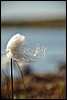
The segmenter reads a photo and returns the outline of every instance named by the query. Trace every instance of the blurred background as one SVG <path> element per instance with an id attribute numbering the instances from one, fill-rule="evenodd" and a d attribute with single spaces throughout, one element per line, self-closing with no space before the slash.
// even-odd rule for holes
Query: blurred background
<path id="1" fill-rule="evenodd" d="M 28 1 L 2 1 L 1 4 L 1 50 L 4 51 L 6 47 L 8 40 L 15 34 L 19 32 L 20 33 L 25 35 L 27 39 L 27 42 L 31 42 L 29 43 L 30 45 L 34 44 L 38 44 L 38 42 L 41 46 L 43 45 L 47 47 L 48 49 L 48 53 L 46 55 L 47 57 L 43 60 L 45 61 L 41 61 L 34 63 L 33 63 L 31 68 L 37 73 L 47 72 L 48 71 L 53 71 L 56 67 L 57 69 L 58 64 L 65 63 L 66 63 L 66 28 L 66 2 L 64 1 L 46 1 Z"/>
<path id="2" fill-rule="evenodd" d="M 65 75 L 66 58 L 66 1 L 1 1 L 1 51 L 4 51 L 6 47 L 8 40 L 14 35 L 19 32 L 19 33 L 24 35 L 26 36 L 28 45 L 34 45 L 34 48 L 38 43 L 42 46 L 45 45 L 43 46 L 47 47 L 48 51 L 44 60 L 40 60 L 37 62 L 32 63 L 27 65 L 28 64 L 23 64 L 19 65 L 22 66 L 21 69 L 22 70 L 25 72 L 29 72 L 30 71 L 35 74 L 52 73 L 58 73 L 59 68 L 62 67 L 63 67 L 62 70 L 64 70 Z M 10 67 L 9 67 L 8 74 L 6 69 L 9 65 L 10 66 L 10 61 L 5 57 L 7 56 L 3 55 L 1 61 L 1 70 L 3 71 L 10 76 Z M 15 68 L 14 72 L 14 76 L 19 76 L 20 74 L 17 68 Z M 62 72 L 61 70 L 60 73 Z M 7 67 L 5 67 L 6 65 Z"/>

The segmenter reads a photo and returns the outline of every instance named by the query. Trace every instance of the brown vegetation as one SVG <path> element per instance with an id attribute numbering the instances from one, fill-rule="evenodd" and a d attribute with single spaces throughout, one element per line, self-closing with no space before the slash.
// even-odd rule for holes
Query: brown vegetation
<path id="1" fill-rule="evenodd" d="M 24 21 L 19 22 L 21 21 L 17 22 L 12 21 L 8 22 L 2 22 L 1 25 L 3 27 L 53 27 L 51 28 L 56 27 L 64 27 L 65 29 L 66 25 L 66 20 L 64 19 L 60 19 L 56 20 L 50 20 L 36 21 L 28 21 L 24 22 L 26 21 L 22 22 Z"/>
<path id="2" fill-rule="evenodd" d="M 24 75 L 24 80 L 25 84 L 28 97 L 28 99 L 65 99 L 66 97 L 66 78 L 59 76 L 56 74 L 46 74 L 40 75 L 30 74 L 26 74 L 28 75 Z M 14 79 L 14 99 L 22 99 L 26 98 L 26 97 L 22 81 L 22 78 L 18 78 Z M 4 98 L 6 99 L 11 98 L 11 84 L 8 80 L 8 83 L 6 78 L 4 82 L 1 86 L 1 96 L 2 100 Z M 63 69 L 64 71 L 64 68 Z"/>

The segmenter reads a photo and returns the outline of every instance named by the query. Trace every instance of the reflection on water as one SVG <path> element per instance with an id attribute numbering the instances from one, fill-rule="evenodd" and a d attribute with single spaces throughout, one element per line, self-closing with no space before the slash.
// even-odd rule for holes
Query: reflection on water
<path id="1" fill-rule="evenodd" d="M 41 60 L 32 64 L 31 64 L 33 71 L 38 73 L 52 71 L 56 68 L 57 68 L 58 64 L 61 62 L 66 62 L 66 33 L 65 29 L 57 28 L 59 29 L 54 28 L 56 29 L 41 28 L 28 28 L 24 27 L 26 28 L 2 28 L 1 31 L 1 49 L 2 51 L 5 50 L 6 46 L 7 43 L 10 38 L 15 34 L 19 32 L 20 33 L 25 35 L 26 36 L 28 45 L 36 46 L 38 43 L 42 46 L 43 45 L 47 47 L 48 49 L 48 51 L 44 60 Z"/>

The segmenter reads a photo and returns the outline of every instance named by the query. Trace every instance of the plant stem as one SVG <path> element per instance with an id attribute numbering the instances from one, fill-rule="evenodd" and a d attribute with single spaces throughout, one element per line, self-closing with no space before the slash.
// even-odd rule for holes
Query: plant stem
<path id="1" fill-rule="evenodd" d="M 12 89 L 12 100 L 13 98 L 13 75 L 12 64 L 12 57 L 11 59 L 11 77 Z"/>
<path id="2" fill-rule="evenodd" d="M 24 87 L 25 92 L 26 94 L 26 98 L 28 98 L 28 97 L 25 85 L 23 77 L 23 74 L 18 64 L 18 63 L 17 61 L 17 65 L 21 74 Z"/>

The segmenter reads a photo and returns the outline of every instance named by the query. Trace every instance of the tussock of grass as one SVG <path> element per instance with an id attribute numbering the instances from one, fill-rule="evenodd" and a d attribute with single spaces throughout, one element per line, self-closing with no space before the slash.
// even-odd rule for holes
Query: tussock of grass
<path id="1" fill-rule="evenodd" d="M 28 99 L 62 99 L 66 98 L 66 81 L 64 77 L 64 79 L 58 76 L 51 74 L 53 75 L 48 74 L 40 75 L 28 74 L 30 75 L 25 75 L 24 78 L 25 83 L 26 87 L 26 90 L 28 95 Z M 26 96 L 24 89 L 22 81 L 22 79 L 18 78 L 20 79 L 15 79 L 14 82 L 14 99 L 25 99 L 23 98 L 27 99 L 26 98 L 25 94 Z M 8 91 L 6 88 L 7 87 L 6 84 L 7 86 L 6 82 L 5 83 L 1 86 L 1 94 L 2 98 L 8 98 L 7 90 Z M 10 90 L 9 94 L 9 98 L 11 98 L 11 89 L 9 88 L 9 92 Z M 8 80 L 5 79 L 5 81 L 6 81 Z M 11 85 L 9 85 L 10 88 Z"/>

